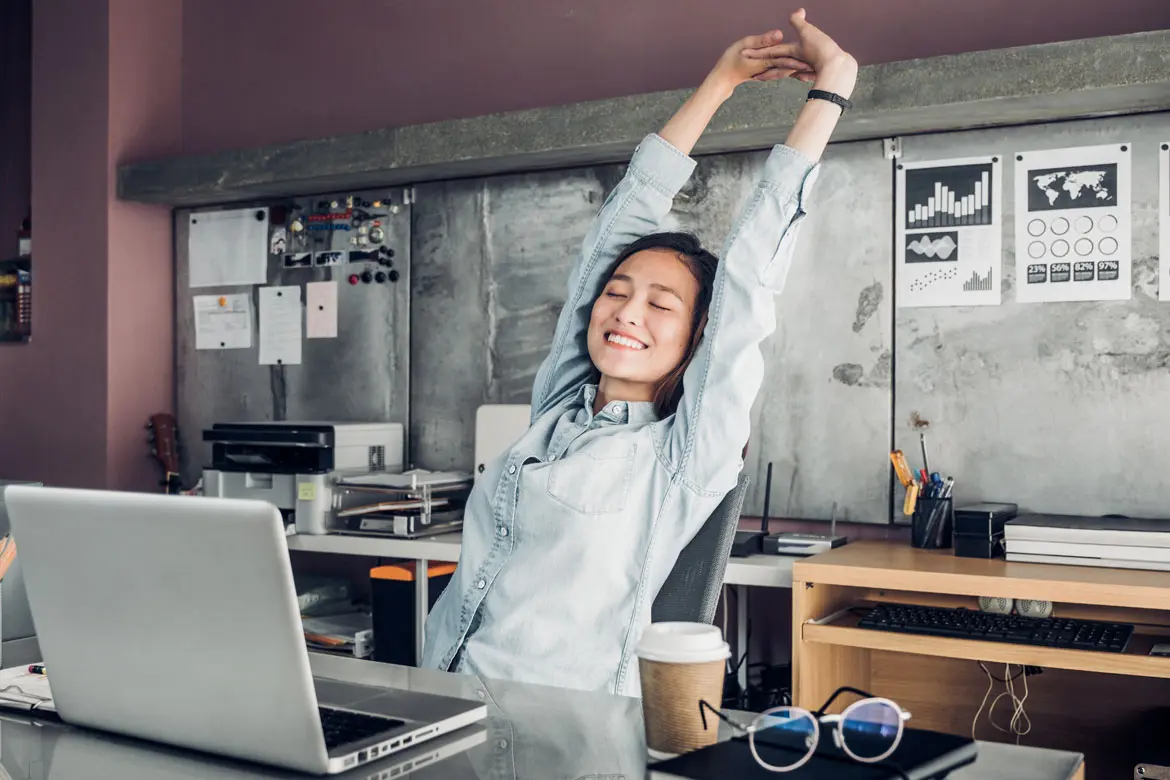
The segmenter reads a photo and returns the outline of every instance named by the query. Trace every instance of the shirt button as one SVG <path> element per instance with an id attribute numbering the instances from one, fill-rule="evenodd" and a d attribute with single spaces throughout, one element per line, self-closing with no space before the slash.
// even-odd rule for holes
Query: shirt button
<path id="1" fill-rule="evenodd" d="M 555 454 L 549 456 L 548 459 L 550 462 L 556 460 L 556 456 L 557 457 Z"/>
<path id="2" fill-rule="evenodd" d="M 614 411 L 619 413 L 623 411 L 624 407 L 624 404 L 620 403 L 616 403 L 613 408 L 614 408 Z"/>
<path id="3" fill-rule="evenodd" d="M 484 589 L 486 585 L 486 581 L 482 579 L 480 579 L 477 583 L 476 585 L 478 589 Z"/>
<path id="4" fill-rule="evenodd" d="M 515 465 L 511 465 L 510 467 L 509 465 L 508 473 L 511 474 L 515 474 L 516 470 L 516 466 Z"/>
<path id="5" fill-rule="evenodd" d="M 501 749 L 505 749 L 508 747 L 508 743 L 506 739 L 500 739 L 498 743 L 498 747 Z"/>
<path id="6" fill-rule="evenodd" d="M 498 530 L 499 535 L 502 537 L 508 537 L 508 528 L 501 526 Z"/>

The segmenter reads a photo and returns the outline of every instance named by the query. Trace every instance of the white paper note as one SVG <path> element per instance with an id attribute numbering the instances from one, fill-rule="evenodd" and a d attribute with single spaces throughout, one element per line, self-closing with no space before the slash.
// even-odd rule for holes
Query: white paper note
<path id="1" fill-rule="evenodd" d="M 251 348 L 253 325 L 251 297 L 247 294 L 233 294 L 223 296 L 207 295 L 193 296 L 197 350 L 236 349 Z"/>
<path id="2" fill-rule="evenodd" d="M 1001 303 L 1002 249 L 1002 155 L 907 163 L 898 165 L 896 181 L 896 247 L 897 299 L 899 307 L 997 305 Z"/>
<path id="3" fill-rule="evenodd" d="M 188 241 L 189 286 L 193 288 L 203 287 L 265 284 L 267 279 L 268 237 L 268 209 L 247 208 L 231 210 L 203 212 L 190 215 Z"/>
<path id="4" fill-rule="evenodd" d="M 338 329 L 338 284 L 333 281 L 306 283 L 306 338 L 336 338 Z"/>
<path id="5" fill-rule="evenodd" d="M 1170 301 L 1170 142 L 1164 142 L 1159 145 L 1159 194 L 1160 253 L 1159 268 L 1159 301 Z"/>
<path id="6" fill-rule="evenodd" d="M 1131 298 L 1131 144 L 1120 142 L 1108 145 L 1023 152 L 1016 154 L 1015 167 L 1016 298 L 1021 302 L 1124 300 Z"/>
<path id="7" fill-rule="evenodd" d="M 264 365 L 299 365 L 302 361 L 302 316 L 300 288 L 296 286 L 261 287 L 259 302 L 259 364 Z"/>

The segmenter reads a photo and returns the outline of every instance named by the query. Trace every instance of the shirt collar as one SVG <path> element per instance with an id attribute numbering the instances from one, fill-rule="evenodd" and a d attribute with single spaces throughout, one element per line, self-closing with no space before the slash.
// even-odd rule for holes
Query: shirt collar
<path id="1" fill-rule="evenodd" d="M 643 401 L 636 402 L 614 401 L 606 405 L 596 416 L 606 421 L 623 424 L 628 423 L 645 423 L 654 422 L 659 419 L 653 402 Z M 591 423 L 594 417 L 593 408 L 598 389 L 596 384 L 588 384 L 583 386 L 580 392 L 580 398 L 586 414 L 586 420 Z"/>

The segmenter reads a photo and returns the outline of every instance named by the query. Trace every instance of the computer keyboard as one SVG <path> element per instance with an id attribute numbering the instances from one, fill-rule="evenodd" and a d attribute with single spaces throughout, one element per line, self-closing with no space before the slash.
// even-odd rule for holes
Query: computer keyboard
<path id="1" fill-rule="evenodd" d="M 354 743 L 405 724 L 403 720 L 323 707 L 319 707 L 319 711 L 327 749 Z"/>
<path id="2" fill-rule="evenodd" d="M 859 628 L 914 634 L 1119 653 L 1124 652 L 1134 631 L 1134 625 L 1068 618 L 1036 618 L 986 613 L 976 610 L 894 604 L 877 604 L 858 624 Z"/>

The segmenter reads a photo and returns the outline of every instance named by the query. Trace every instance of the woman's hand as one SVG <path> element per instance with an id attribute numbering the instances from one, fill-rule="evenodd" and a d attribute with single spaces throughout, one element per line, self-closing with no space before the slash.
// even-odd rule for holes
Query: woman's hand
<path id="1" fill-rule="evenodd" d="M 730 91 L 743 82 L 754 80 L 771 80 L 791 76 L 808 82 L 814 78 L 812 65 L 787 52 L 796 44 L 783 44 L 783 31 L 773 30 L 762 34 L 748 36 L 735 42 L 723 53 L 708 78 L 725 85 Z"/>
<path id="2" fill-rule="evenodd" d="M 768 66 L 752 77 L 758 80 L 765 81 L 793 76 L 794 63 L 805 63 L 811 73 L 801 73 L 801 81 L 816 81 L 823 76 L 832 78 L 831 89 L 846 98 L 852 90 L 856 78 L 857 64 L 853 57 L 847 53 L 829 36 L 806 20 L 803 7 L 792 15 L 790 20 L 799 37 L 795 42 L 767 41 L 764 45 L 750 47 L 743 51 L 743 58 Z"/>

